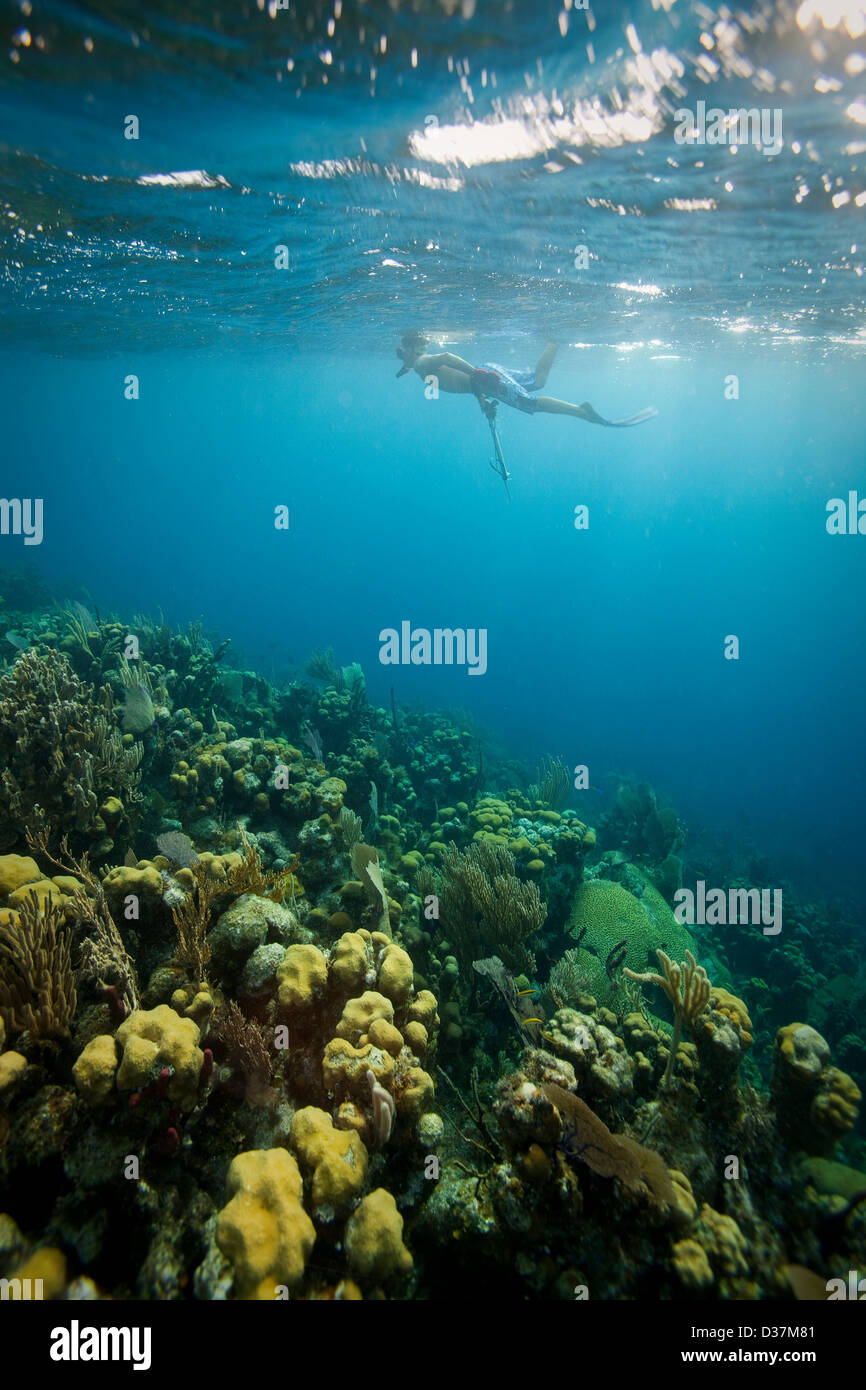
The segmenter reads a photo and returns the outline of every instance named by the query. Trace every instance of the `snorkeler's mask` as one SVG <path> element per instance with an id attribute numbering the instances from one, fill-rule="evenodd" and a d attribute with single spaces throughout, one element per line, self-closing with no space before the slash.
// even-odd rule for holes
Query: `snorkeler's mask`
<path id="1" fill-rule="evenodd" d="M 426 350 L 426 340 L 424 335 L 416 331 L 412 331 L 403 335 L 400 346 L 396 350 L 396 355 L 402 360 L 403 365 L 396 375 L 398 378 L 411 371 L 418 357 Z"/>

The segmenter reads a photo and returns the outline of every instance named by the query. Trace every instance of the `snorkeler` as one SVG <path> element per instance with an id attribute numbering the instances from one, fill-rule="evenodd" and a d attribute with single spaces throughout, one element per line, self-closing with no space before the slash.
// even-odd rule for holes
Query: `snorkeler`
<path id="1" fill-rule="evenodd" d="M 577 405 L 552 397 L 534 394 L 544 387 L 558 347 L 556 343 L 548 343 L 534 370 L 509 371 L 495 363 L 487 363 L 477 368 L 453 353 L 427 353 L 427 339 L 421 332 L 411 332 L 403 335 L 397 354 L 403 363 L 397 377 L 414 370 L 423 380 L 431 376 L 436 378 L 439 390 L 450 393 L 475 395 L 488 420 L 495 416 L 495 401 L 529 414 L 541 413 L 567 415 L 595 424 L 612 427 L 624 427 L 636 425 L 656 416 L 657 411 L 651 407 L 621 421 L 610 421 L 598 414 L 589 402 Z"/>

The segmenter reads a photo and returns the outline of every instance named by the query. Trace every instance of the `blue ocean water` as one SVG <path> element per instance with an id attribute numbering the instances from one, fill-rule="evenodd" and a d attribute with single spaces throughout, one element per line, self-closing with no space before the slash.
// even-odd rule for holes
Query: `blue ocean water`
<path id="1" fill-rule="evenodd" d="M 371 699 L 461 709 L 500 750 L 531 767 L 548 752 L 589 767 L 594 790 L 572 793 L 590 822 L 609 804 L 619 776 L 649 780 L 691 827 L 693 845 L 759 853 L 817 897 L 857 893 L 866 817 L 863 765 L 863 536 L 827 534 L 827 501 L 865 489 L 863 384 L 864 28 L 856 10 L 830 1 L 728 8 L 678 1 L 624 6 L 478 3 L 231 5 L 4 5 L 2 66 L 4 497 L 44 499 L 44 536 L 38 548 L 3 535 L 0 564 L 31 569 L 57 593 L 126 615 L 144 611 L 230 635 L 234 662 L 287 682 L 317 646 L 363 665 Z M 618 419 L 652 404 L 659 416 L 634 430 L 607 430 L 569 418 L 498 410 L 511 497 L 492 470 L 489 430 L 471 396 L 428 398 L 416 375 L 396 380 L 396 343 L 411 328 L 475 363 L 534 364 L 549 339 L 561 344 L 546 391 Z M 481 628 L 487 631 L 487 671 L 380 663 L 380 632 L 408 620 L 414 628 Z M 784 141 L 775 155 L 751 145 L 678 143 L 676 111 L 698 105 L 780 111 Z M 289 530 L 274 528 L 276 507 L 289 507 Z M 588 529 L 575 529 L 576 507 L 588 507 Z M 729 636 L 739 638 L 739 660 L 724 657 Z"/>

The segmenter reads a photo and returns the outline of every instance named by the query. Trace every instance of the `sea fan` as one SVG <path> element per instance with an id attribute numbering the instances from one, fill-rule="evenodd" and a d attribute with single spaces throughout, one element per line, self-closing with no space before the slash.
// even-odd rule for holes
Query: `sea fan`
<path id="1" fill-rule="evenodd" d="M 157 847 L 160 853 L 182 867 L 188 867 L 196 861 L 198 857 L 191 840 L 184 833 L 171 831 L 159 835 L 156 840 Z"/>
<path id="2" fill-rule="evenodd" d="M 137 682 L 126 689 L 122 727 L 125 733 L 139 734 L 144 732 L 151 727 L 155 719 L 155 713 L 153 704 L 150 694 L 145 686 L 141 682 Z"/>

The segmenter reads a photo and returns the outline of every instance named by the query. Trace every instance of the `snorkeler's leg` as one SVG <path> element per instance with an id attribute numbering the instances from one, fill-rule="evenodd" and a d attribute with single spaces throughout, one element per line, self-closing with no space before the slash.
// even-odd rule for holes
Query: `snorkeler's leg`
<path id="1" fill-rule="evenodd" d="M 547 396 L 540 396 L 535 398 L 535 404 L 536 412 L 549 414 L 566 415 L 596 423 L 602 424 L 607 423 L 594 410 L 588 402 L 578 405 Z"/>
<path id="2" fill-rule="evenodd" d="M 622 421 L 610 421 L 599 415 L 588 401 L 578 405 L 543 396 L 536 398 L 536 411 L 542 413 L 569 415 L 594 424 L 611 427 L 622 427 L 636 425 L 652 418 L 658 413 L 652 406 Z"/>
<path id="3" fill-rule="evenodd" d="M 549 342 L 546 347 L 544 352 L 539 360 L 535 370 L 535 378 L 536 388 L 539 389 L 545 385 L 549 371 L 558 350 L 558 343 Z"/>

